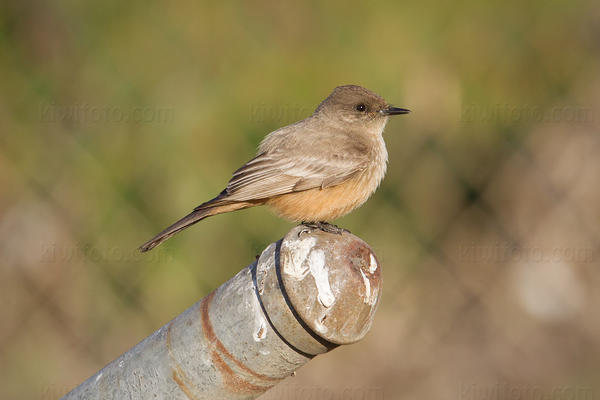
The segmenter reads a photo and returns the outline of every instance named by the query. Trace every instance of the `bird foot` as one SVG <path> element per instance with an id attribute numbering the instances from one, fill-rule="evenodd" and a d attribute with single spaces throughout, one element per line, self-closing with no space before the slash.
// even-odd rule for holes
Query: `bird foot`
<path id="1" fill-rule="evenodd" d="M 340 235 L 345 232 L 347 233 L 351 233 L 348 229 L 341 228 L 336 225 L 332 224 L 322 221 L 318 222 L 303 222 L 300 224 L 308 229 L 302 231 L 298 234 L 307 233 L 314 230 L 320 230 L 324 232 L 336 234 Z"/>

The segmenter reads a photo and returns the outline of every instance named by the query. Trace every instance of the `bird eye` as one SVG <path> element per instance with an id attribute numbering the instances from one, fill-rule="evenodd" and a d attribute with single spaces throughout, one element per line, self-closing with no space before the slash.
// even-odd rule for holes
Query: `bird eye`
<path id="1" fill-rule="evenodd" d="M 365 104 L 359 103 L 361 104 L 356 105 L 355 109 L 360 112 L 362 112 L 366 111 L 367 108 Z"/>

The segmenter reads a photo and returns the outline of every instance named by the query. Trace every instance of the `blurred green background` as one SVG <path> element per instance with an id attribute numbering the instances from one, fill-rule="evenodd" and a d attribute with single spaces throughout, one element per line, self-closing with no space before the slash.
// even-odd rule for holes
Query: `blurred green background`
<path id="1" fill-rule="evenodd" d="M 40 1 L 4 2 L 0 8 L 0 298 L 3 321 L 0 328 L 1 399 L 56 399 L 253 261 L 267 245 L 283 236 L 293 225 L 260 208 L 210 218 L 144 256 L 135 248 L 190 209 L 220 192 L 234 170 L 251 157 L 264 134 L 309 115 L 336 85 L 360 84 L 414 113 L 390 120 L 385 133 L 390 159 L 388 174 L 378 192 L 360 209 L 336 222 L 370 243 L 383 265 L 384 291 L 373 329 L 362 342 L 317 358 L 265 396 L 269 399 L 435 399 L 600 398 L 600 134 L 600 3 L 592 1 L 426 1 L 412 2 L 102 2 Z"/>

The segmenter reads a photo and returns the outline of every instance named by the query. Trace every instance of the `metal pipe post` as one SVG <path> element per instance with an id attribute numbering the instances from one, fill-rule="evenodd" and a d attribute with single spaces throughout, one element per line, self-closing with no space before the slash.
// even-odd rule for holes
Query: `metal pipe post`
<path id="1" fill-rule="evenodd" d="M 333 234 L 300 226 L 294 228 L 281 240 L 268 246 L 257 260 L 213 292 L 95 374 L 66 395 L 62 399 L 254 399 L 278 383 L 312 358 L 341 345 L 355 342 L 362 339 L 371 326 L 381 290 L 381 279 L 379 263 L 369 246 L 351 233 Z"/>

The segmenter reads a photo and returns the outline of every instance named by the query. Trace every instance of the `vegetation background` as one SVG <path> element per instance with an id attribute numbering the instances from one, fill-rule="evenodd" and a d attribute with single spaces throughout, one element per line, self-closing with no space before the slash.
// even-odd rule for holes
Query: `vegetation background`
<path id="1" fill-rule="evenodd" d="M 137 254 L 137 246 L 198 204 L 218 193 L 236 168 L 252 157 L 262 136 L 276 128 L 308 116 L 335 85 L 360 83 L 414 113 L 391 120 L 385 133 L 390 159 L 387 178 L 369 203 L 338 222 L 373 246 L 383 266 L 384 292 L 374 326 L 364 341 L 317 358 L 264 397 L 270 399 L 600 399 L 600 70 L 600 4 L 596 1 L 472 1 L 252 2 L 5 1 L 0 7 L 0 274 L 0 399 L 56 399 L 249 264 L 267 245 L 283 236 L 293 226 L 261 208 L 210 218 L 147 255 Z"/>

